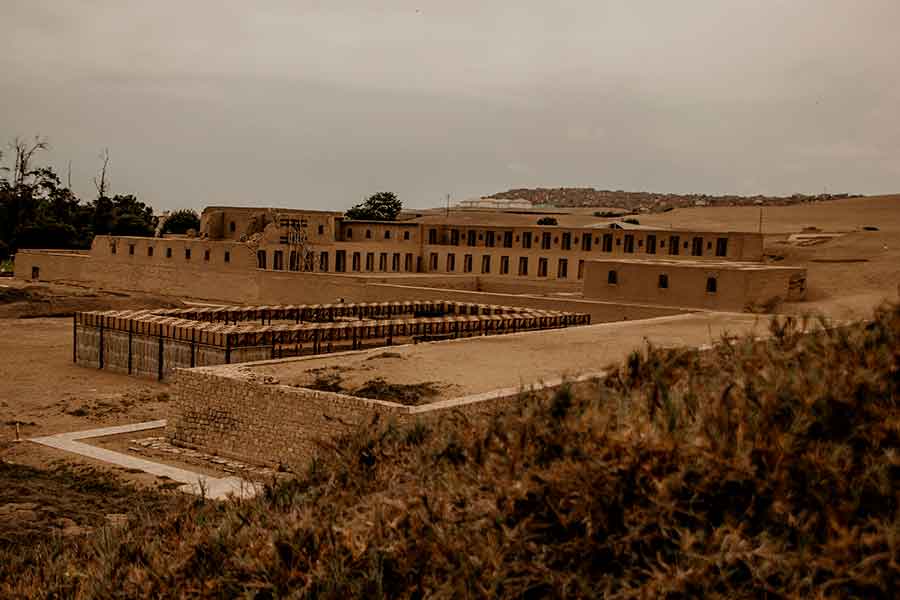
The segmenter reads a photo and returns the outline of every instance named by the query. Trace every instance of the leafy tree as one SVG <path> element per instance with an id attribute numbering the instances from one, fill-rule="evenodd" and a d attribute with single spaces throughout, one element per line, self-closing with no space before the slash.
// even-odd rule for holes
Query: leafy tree
<path id="1" fill-rule="evenodd" d="M 396 219 L 402 209 L 402 203 L 393 192 L 378 192 L 369 197 L 366 201 L 361 204 L 354 206 L 345 213 L 347 218 L 357 220 L 392 221 Z"/>
<path id="2" fill-rule="evenodd" d="M 558 225 L 557 218 L 548 216 L 540 218 L 537 222 L 538 225 L 549 225 L 553 226 Z"/>
<path id="3" fill-rule="evenodd" d="M 188 230 L 193 229 L 199 232 L 200 224 L 200 219 L 196 211 L 189 209 L 183 209 L 172 212 L 167 218 L 162 226 L 162 233 L 186 234 Z"/>
<path id="4" fill-rule="evenodd" d="M 93 202 L 83 203 L 68 187 L 64 186 L 52 168 L 34 165 L 39 153 L 50 148 L 44 139 L 37 137 L 30 143 L 16 137 L 9 145 L 10 166 L 0 165 L 0 243 L 4 253 L 14 252 L 18 248 L 88 248 L 95 234 L 153 235 L 156 223 L 152 208 L 131 195 L 116 195 L 111 198 L 105 193 L 108 189 L 107 169 L 109 160 L 107 152 L 104 157 L 103 168 L 99 179 L 95 181 L 99 195 Z"/>
<path id="5" fill-rule="evenodd" d="M 15 243 L 18 248 L 74 248 L 79 246 L 80 239 L 78 233 L 72 225 L 56 221 L 37 221 L 29 224 L 22 225 L 16 230 Z"/>
<path id="6" fill-rule="evenodd" d="M 99 196 L 93 203 L 93 234 L 98 235 L 110 234 L 115 235 L 154 236 L 156 221 L 152 207 L 138 200 L 134 195 L 116 195 L 111 198 L 104 196 Z"/>
<path id="7" fill-rule="evenodd" d="M 144 219 L 137 215 L 131 214 L 123 214 L 116 219 L 113 235 L 130 236 L 135 236 L 152 237 L 155 233 L 155 227 Z"/>

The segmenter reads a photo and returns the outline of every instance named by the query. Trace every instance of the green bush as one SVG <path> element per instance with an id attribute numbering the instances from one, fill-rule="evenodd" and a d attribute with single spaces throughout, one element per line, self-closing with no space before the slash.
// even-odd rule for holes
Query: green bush
<path id="1" fill-rule="evenodd" d="M 402 203 L 393 192 L 378 192 L 369 197 L 366 201 L 349 209 L 345 214 L 348 219 L 358 220 L 395 221 L 402 209 Z"/>
<path id="2" fill-rule="evenodd" d="M 200 219 L 196 211 L 189 209 L 183 209 L 172 212 L 165 221 L 162 227 L 162 233 L 184 234 L 191 229 L 199 232 L 200 226 Z"/>

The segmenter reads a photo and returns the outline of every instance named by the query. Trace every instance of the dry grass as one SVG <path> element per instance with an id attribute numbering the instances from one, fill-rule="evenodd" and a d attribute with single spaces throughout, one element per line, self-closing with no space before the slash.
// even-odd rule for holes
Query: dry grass
<path id="1" fill-rule="evenodd" d="M 548 398 L 536 398 L 495 419 L 473 423 L 458 415 L 431 429 L 423 424 L 404 431 L 379 422 L 335 443 L 297 479 L 271 486 L 256 500 L 223 504 L 202 501 L 44 555 L 42 563 L 0 577 L 0 595 L 19 597 L 346 597 L 887 598 L 895 594 L 900 573 L 900 415 L 898 411 L 900 308 L 880 310 L 869 323 L 805 334 L 797 321 L 774 321 L 770 341 L 730 340 L 707 352 L 650 348 L 634 353 L 594 394 L 574 394 L 565 389 Z"/>

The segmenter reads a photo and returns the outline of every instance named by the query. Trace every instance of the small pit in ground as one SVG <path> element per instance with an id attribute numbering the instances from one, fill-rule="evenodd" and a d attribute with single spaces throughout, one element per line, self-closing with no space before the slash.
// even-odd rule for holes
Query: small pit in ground
<path id="1" fill-rule="evenodd" d="M 295 387 L 304 387 L 315 390 L 341 393 L 366 398 L 393 402 L 409 406 L 417 406 L 433 402 L 441 393 L 444 386 L 434 382 L 423 382 L 407 384 L 389 382 L 380 376 L 368 380 L 360 386 L 353 388 L 345 387 L 343 378 L 339 370 L 318 372 L 311 383 L 304 385 L 294 383 Z"/>

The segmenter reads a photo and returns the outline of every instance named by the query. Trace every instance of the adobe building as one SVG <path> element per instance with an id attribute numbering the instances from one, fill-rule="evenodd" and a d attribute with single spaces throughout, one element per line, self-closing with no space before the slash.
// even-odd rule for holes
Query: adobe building
<path id="1" fill-rule="evenodd" d="M 590 314 L 593 322 L 654 317 L 686 312 L 671 306 L 630 305 L 583 294 L 586 263 L 596 259 L 628 258 L 645 260 L 663 257 L 674 262 L 719 264 L 763 260 L 763 235 L 740 232 L 709 232 L 654 229 L 622 223 L 583 227 L 549 226 L 506 226 L 448 221 L 433 223 L 414 219 L 390 222 L 351 220 L 336 212 L 244 207 L 209 207 L 202 212 L 200 231 L 194 236 L 137 237 L 96 236 L 89 251 L 21 250 L 15 258 L 15 273 L 18 278 L 48 281 L 68 281 L 116 289 L 158 293 L 189 298 L 260 305 L 411 300 L 443 300 L 519 306 L 542 310 L 563 310 Z"/>
<path id="2" fill-rule="evenodd" d="M 212 241 L 249 241 L 254 245 L 258 269 L 346 273 L 418 273 L 475 274 L 483 276 L 569 282 L 582 281 L 585 260 L 606 256 L 669 257 L 673 259 L 762 261 L 763 243 L 762 234 L 739 232 L 720 233 L 661 230 L 620 223 L 602 228 L 546 226 L 512 227 L 448 223 L 421 223 L 414 220 L 387 222 L 350 220 L 337 213 L 313 211 L 211 207 L 203 211 L 200 236 Z"/>
<path id="3" fill-rule="evenodd" d="M 799 267 L 774 266 L 760 263 L 717 261 L 679 261 L 667 259 L 641 260 L 621 258 L 588 261 L 584 291 L 584 297 L 616 302 L 639 303 L 729 311 L 742 311 L 750 308 L 772 306 L 784 301 L 800 301 L 806 296 L 806 269 Z"/>

